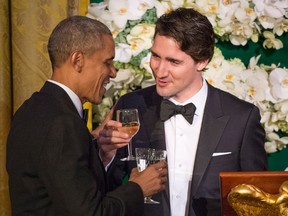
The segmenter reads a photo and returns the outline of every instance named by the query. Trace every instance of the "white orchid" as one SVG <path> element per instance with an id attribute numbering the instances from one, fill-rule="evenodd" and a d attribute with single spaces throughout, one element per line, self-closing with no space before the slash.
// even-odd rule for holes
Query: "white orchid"
<path id="1" fill-rule="evenodd" d="M 152 45 L 152 40 L 154 33 L 155 29 L 155 25 L 149 24 L 140 24 L 138 25 L 137 25 L 131 29 L 130 34 L 127 35 L 127 41 L 130 45 L 133 55 L 135 55 L 135 56 L 142 52 L 144 50 L 150 49 Z"/>
<path id="2" fill-rule="evenodd" d="M 268 31 L 264 31 L 263 34 L 266 39 L 265 40 L 263 44 L 263 47 L 266 48 L 273 48 L 278 49 L 283 48 L 283 44 L 281 40 L 275 38 L 275 36 L 272 32 Z"/>
<path id="3" fill-rule="evenodd" d="M 246 88 L 245 87 L 246 92 L 244 100 L 254 103 L 258 102 L 263 101 L 266 99 L 266 90 L 269 89 L 269 84 L 267 80 L 268 75 L 267 72 L 260 69 L 256 71 L 248 70 L 246 70 L 246 78 L 244 81 Z"/>
<path id="4" fill-rule="evenodd" d="M 273 33 L 279 35 L 277 36 L 281 36 L 283 33 L 288 31 L 288 20 L 283 18 L 279 18 L 281 19 L 278 19 L 275 23 L 273 31 Z"/>
<path id="5" fill-rule="evenodd" d="M 146 10 L 154 6 L 153 1 L 135 0 L 110 0 L 108 3 L 108 9 L 111 13 L 115 24 L 118 28 L 123 29 L 125 26 L 128 20 L 134 20 L 141 19 L 142 15 L 146 12 Z"/>
<path id="6" fill-rule="evenodd" d="M 281 149 L 286 148 L 286 146 L 288 142 L 288 137 L 280 137 L 277 133 L 273 132 L 272 133 L 268 133 L 266 137 L 267 137 L 268 141 L 268 142 L 265 143 L 265 148 L 266 152 L 271 153 L 275 152 L 278 150 L 276 149 Z"/>
<path id="7" fill-rule="evenodd" d="M 115 56 L 114 61 L 120 61 L 118 62 L 128 63 L 131 59 L 133 53 L 132 50 L 131 46 L 127 45 L 129 44 L 119 43 L 115 50 Z"/>
<path id="8" fill-rule="evenodd" d="M 288 7 L 288 2 L 284 0 L 252 0 L 253 4 L 254 2 L 255 7 L 254 9 L 258 16 L 266 16 L 274 18 L 279 18 L 285 15 L 285 9 L 287 9 Z"/>
<path id="9" fill-rule="evenodd" d="M 287 100 L 288 98 L 288 70 L 286 69 L 287 70 L 280 68 L 276 68 L 270 73 L 270 77 L 269 77 L 271 85 L 272 93 L 275 99 L 280 101 L 283 100 Z"/>
<path id="10" fill-rule="evenodd" d="M 157 18 L 158 18 L 164 14 L 168 13 L 173 10 L 172 7 L 171 3 L 168 1 L 156 1 L 155 6 L 157 14 Z"/>
<path id="11" fill-rule="evenodd" d="M 151 54 L 150 52 L 143 58 L 142 58 L 140 66 L 140 68 L 144 68 L 147 72 L 151 74 L 152 77 L 152 71 L 150 67 L 150 62 Z"/>

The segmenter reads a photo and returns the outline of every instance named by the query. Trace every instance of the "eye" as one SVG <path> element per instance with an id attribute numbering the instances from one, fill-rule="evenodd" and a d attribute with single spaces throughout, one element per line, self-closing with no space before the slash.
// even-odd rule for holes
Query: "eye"
<path id="1" fill-rule="evenodd" d="M 176 60 L 171 60 L 169 61 L 173 64 L 180 64 L 180 62 Z"/>
<path id="2" fill-rule="evenodd" d="M 114 64 L 113 60 L 107 60 L 109 61 L 105 61 L 105 64 L 109 67 L 113 66 L 114 68 Z"/>
<path id="3" fill-rule="evenodd" d="M 152 52 L 151 53 L 151 57 L 156 58 L 160 58 L 156 53 Z"/>
<path id="4" fill-rule="evenodd" d="M 174 65 L 178 65 L 182 63 L 182 61 L 178 61 L 180 60 L 169 58 L 171 59 L 168 59 L 169 62 Z"/>

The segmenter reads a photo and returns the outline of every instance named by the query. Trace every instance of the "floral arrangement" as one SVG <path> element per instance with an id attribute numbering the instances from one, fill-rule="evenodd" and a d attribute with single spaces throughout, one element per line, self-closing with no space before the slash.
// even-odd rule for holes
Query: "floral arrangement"
<path id="1" fill-rule="evenodd" d="M 95 4 L 91 4 L 88 9 L 88 17 L 99 20 L 107 25 L 112 32 L 116 45 L 116 52 L 114 64 L 118 71 L 116 79 L 111 80 L 104 98 L 102 104 L 93 107 L 94 113 L 93 122 L 97 124 L 101 123 L 119 97 L 138 88 L 144 88 L 155 83 L 149 66 L 150 52 L 156 19 L 163 14 L 180 7 L 188 7 L 193 8 L 207 16 L 213 27 L 218 40 L 228 41 L 237 46 L 245 46 L 249 40 L 256 43 L 262 40 L 264 49 L 279 49 L 283 47 L 282 41 L 277 38 L 288 31 L 288 1 L 273 0 L 163 0 L 110 0 Z M 226 60 L 219 49 L 215 47 L 215 54 L 203 75 L 209 83 L 242 99 L 253 103 L 259 107 L 262 116 L 261 120 L 266 132 L 266 138 L 265 149 L 269 154 L 285 148 L 288 143 L 288 70 L 277 65 L 258 65 L 260 56 L 251 58 L 247 67 L 238 58 Z"/>

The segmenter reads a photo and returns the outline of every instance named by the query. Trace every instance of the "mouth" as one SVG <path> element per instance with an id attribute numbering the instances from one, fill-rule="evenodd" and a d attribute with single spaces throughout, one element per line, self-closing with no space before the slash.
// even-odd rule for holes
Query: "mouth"
<path id="1" fill-rule="evenodd" d="M 104 81 L 102 84 L 102 86 L 106 91 L 108 87 L 109 82 L 110 83 L 109 79 L 108 81 Z"/>
<path id="2" fill-rule="evenodd" d="M 164 87 L 168 85 L 168 82 L 163 80 L 158 79 L 157 82 L 157 86 L 162 87 Z"/>

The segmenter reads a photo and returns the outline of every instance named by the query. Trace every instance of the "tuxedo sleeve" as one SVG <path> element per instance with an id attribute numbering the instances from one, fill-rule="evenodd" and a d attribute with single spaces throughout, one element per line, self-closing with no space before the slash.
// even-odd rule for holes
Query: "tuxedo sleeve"
<path id="1" fill-rule="evenodd" d="M 105 194 L 106 180 L 106 176 L 102 165 L 99 160 L 97 150 L 93 144 L 88 130 L 80 118 L 71 118 L 71 115 L 64 115 L 54 120 L 50 126 L 46 137 L 43 137 L 45 144 L 40 155 L 39 171 L 40 175 L 43 180 L 51 199 L 46 201 L 54 203 L 56 215 L 69 216 L 73 215 L 98 216 L 128 216 L 141 215 L 143 211 L 143 194 L 140 186 L 135 183 L 130 182 L 125 185 L 120 187 L 115 190 Z"/>

